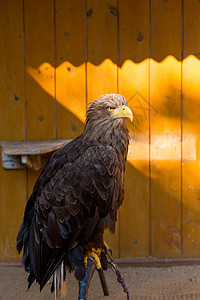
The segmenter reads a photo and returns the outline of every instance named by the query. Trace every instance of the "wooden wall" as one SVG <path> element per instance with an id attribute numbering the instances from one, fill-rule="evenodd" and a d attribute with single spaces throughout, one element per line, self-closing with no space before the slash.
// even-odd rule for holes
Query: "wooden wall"
<path id="1" fill-rule="evenodd" d="M 0 141 L 29 140 L 73 138 L 82 132 L 87 104 L 97 97 L 105 93 L 120 93 L 125 96 L 135 116 L 134 123 L 130 125 L 131 141 L 126 174 L 126 196 L 124 204 L 120 211 L 115 236 L 106 233 L 106 239 L 113 250 L 115 257 L 148 257 L 167 258 L 200 257 L 200 76 L 200 52 L 200 2 L 196 0 L 85 0 L 9 0 L 0 0 Z M 15 250 L 15 239 L 27 198 L 39 173 L 28 170 L 4 170 L 0 165 L 0 261 L 14 262 L 20 260 Z"/>

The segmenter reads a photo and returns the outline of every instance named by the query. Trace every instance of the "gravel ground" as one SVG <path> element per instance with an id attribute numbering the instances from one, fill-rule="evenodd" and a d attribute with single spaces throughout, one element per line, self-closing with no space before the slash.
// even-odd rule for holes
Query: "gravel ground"
<path id="1" fill-rule="evenodd" d="M 157 268 L 151 267 L 146 268 L 121 267 L 120 270 L 126 282 L 130 295 L 130 299 L 139 300 L 158 300 L 175 299 L 179 300 L 200 299 L 200 265 L 196 266 L 187 266 L 161 267 Z M 27 289 L 27 275 L 22 267 L 10 267 L 0 266 L 0 300 L 7 300 L 13 299 L 18 300 L 27 300 L 31 299 L 44 300 L 54 300 L 54 295 L 50 293 L 50 283 L 46 285 L 41 294 L 39 291 L 38 285 L 34 284 L 28 292 Z M 109 268 L 105 273 L 110 295 L 109 297 L 103 297 L 103 294 L 97 272 L 95 273 L 90 286 L 88 300 L 112 300 L 126 299 L 121 286 L 116 280 L 116 275 Z M 78 284 L 72 274 L 68 274 L 67 278 L 68 292 L 67 299 L 72 300 L 77 299 L 78 289 Z"/>

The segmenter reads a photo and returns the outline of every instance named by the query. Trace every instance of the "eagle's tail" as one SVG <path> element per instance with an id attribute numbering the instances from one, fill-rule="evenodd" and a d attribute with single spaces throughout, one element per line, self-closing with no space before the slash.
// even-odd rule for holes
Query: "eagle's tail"
<path id="1" fill-rule="evenodd" d="M 54 273 L 53 277 L 52 290 L 54 290 L 55 296 L 55 300 L 59 299 L 60 298 L 66 297 L 67 293 L 66 273 L 66 271 L 64 261 L 62 261 L 60 265 L 57 268 Z"/>

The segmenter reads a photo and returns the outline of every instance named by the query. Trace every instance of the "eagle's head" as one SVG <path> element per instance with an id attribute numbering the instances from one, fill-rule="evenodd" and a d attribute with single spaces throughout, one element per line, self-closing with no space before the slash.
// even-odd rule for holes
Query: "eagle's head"
<path id="1" fill-rule="evenodd" d="M 105 94 L 92 102 L 87 112 L 86 123 L 84 132 L 87 137 L 93 139 L 99 136 L 106 135 L 110 132 L 114 130 L 123 130 L 126 126 L 126 120 L 129 119 L 132 121 L 133 117 L 132 111 L 128 106 L 125 98 L 119 94 Z"/>
<path id="2" fill-rule="evenodd" d="M 126 99 L 122 96 L 119 94 L 106 94 L 102 96 L 93 101 L 87 112 L 87 116 L 86 123 L 90 122 L 103 123 L 114 123 L 111 125 L 122 123 L 125 119 L 129 118 L 132 122 L 133 116 L 131 109 L 127 106 L 127 104 Z"/>

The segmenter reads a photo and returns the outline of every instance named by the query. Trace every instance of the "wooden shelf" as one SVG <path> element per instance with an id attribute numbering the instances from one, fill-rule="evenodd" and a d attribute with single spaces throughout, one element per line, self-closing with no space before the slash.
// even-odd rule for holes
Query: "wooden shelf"
<path id="1" fill-rule="evenodd" d="M 28 167 L 36 171 L 42 168 L 51 155 L 55 150 L 59 149 L 71 141 L 72 140 L 39 140 L 35 141 L 18 141 L 0 142 L 2 159 L 2 165 L 4 169 L 19 169 L 23 168 Z"/>

